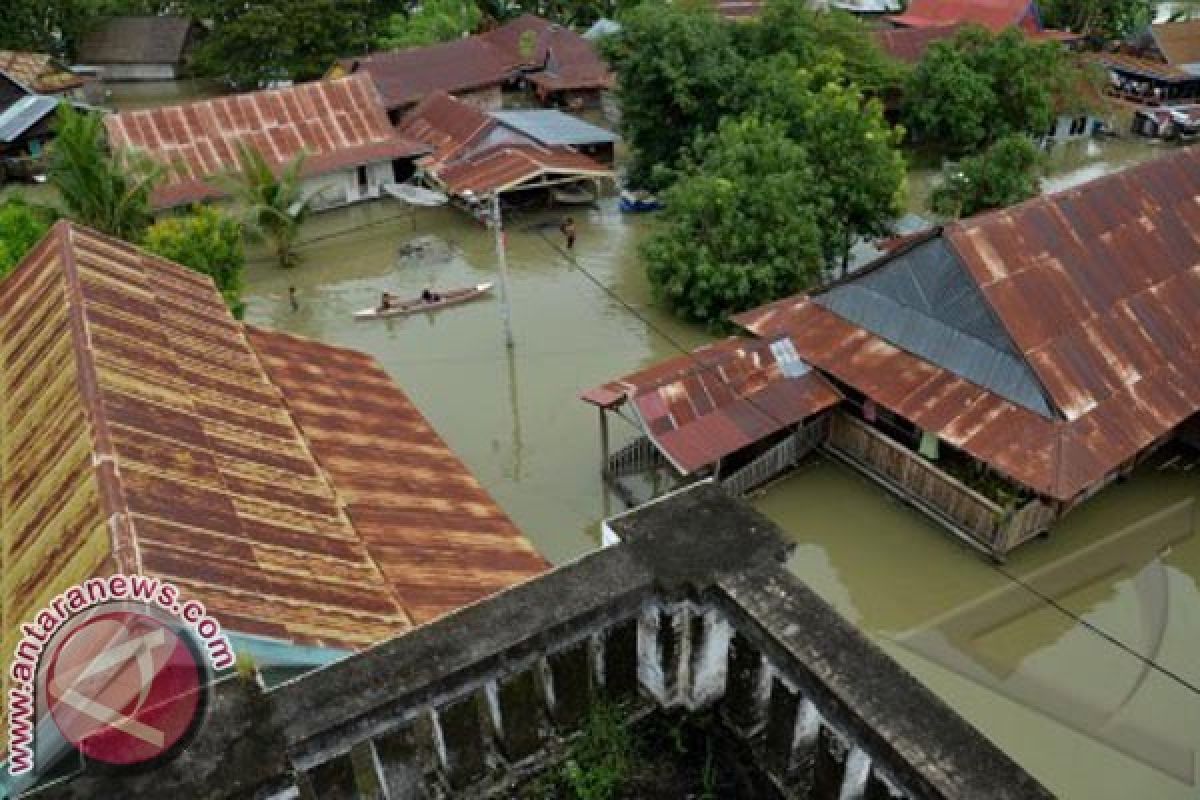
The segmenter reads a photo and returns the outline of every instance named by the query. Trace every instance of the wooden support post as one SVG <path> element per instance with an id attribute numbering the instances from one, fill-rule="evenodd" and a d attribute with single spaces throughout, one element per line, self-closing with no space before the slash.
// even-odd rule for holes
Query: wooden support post
<path id="1" fill-rule="evenodd" d="M 602 459 L 601 474 L 602 478 L 608 476 L 610 450 L 608 424 L 606 410 L 602 407 L 598 407 L 602 452 Z"/>

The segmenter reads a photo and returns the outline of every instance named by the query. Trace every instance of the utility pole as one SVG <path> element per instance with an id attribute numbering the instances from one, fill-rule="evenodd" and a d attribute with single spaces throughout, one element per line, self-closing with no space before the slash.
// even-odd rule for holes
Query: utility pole
<path id="1" fill-rule="evenodd" d="M 506 345 L 510 349 L 514 347 L 514 342 L 511 325 L 511 312 L 509 294 L 505 236 L 502 223 L 499 191 L 493 191 L 491 203 L 490 223 L 494 231 L 500 284 L 500 295 L 501 315 L 503 323 Z"/>

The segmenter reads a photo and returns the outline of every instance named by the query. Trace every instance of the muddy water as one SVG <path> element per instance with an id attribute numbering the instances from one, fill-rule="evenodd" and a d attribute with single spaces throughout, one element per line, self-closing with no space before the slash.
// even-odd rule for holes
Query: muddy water
<path id="1" fill-rule="evenodd" d="M 1064 798 L 1197 797 L 1196 754 L 1200 744 L 1200 698 L 1183 683 L 1200 686 L 1200 591 L 1200 546 L 1195 509 L 1200 496 L 1200 469 L 1145 472 L 1071 516 L 1051 540 L 1032 544 L 1007 565 L 1006 576 L 859 477 L 835 463 L 815 463 L 754 500 L 799 544 L 790 567 L 918 676 Z M 561 215 L 541 213 L 510 219 L 508 251 L 516 347 L 506 351 L 495 297 L 433 316 L 382 322 L 352 322 L 351 311 L 374 304 L 382 288 L 413 296 L 426 286 L 442 289 L 497 279 L 492 237 L 449 208 L 406 215 L 399 205 L 388 202 L 320 215 L 309 225 L 302 266 L 287 272 L 261 260 L 249 270 L 249 321 L 368 351 L 381 362 L 539 548 L 558 563 L 594 548 L 598 520 L 620 507 L 600 491 L 598 429 L 595 412 L 576 399 L 580 391 L 706 338 L 655 308 L 635 256 L 635 245 L 653 223 L 650 218 L 621 216 L 609 202 L 598 210 L 575 214 L 580 230 L 577 269 L 563 257 L 555 227 Z M 287 286 L 296 286 L 301 308 L 293 312 L 286 299 Z"/>

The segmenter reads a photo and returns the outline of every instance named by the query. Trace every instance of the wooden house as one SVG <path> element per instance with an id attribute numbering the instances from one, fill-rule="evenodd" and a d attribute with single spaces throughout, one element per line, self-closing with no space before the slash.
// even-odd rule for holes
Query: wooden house
<path id="1" fill-rule="evenodd" d="M 355 75 L 341 79 L 302 84 L 293 87 L 239 94 L 176 106 L 118 113 L 105 118 L 110 148 L 141 152 L 168 168 L 165 182 L 156 189 L 152 199 L 156 208 L 164 209 L 222 196 L 212 179 L 237 168 L 236 145 L 244 141 L 260 151 L 271 164 L 280 168 L 302 152 L 307 154 L 304 170 L 306 190 L 319 210 L 381 197 L 389 184 L 404 182 L 413 174 L 415 159 L 429 148 L 393 129 L 373 82 L 367 75 Z"/>
<path id="2" fill-rule="evenodd" d="M 1200 412 L 1200 341 L 1194 323 L 1200 312 L 1200 274 L 1193 231 L 1200 225 L 1200 149 L 1191 148 L 1076 188 L 961 221 L 917 239 L 841 282 L 742 314 L 735 321 L 760 336 L 790 335 L 799 357 L 826 375 L 847 398 L 831 421 L 827 448 L 972 544 L 998 557 L 1050 527 L 1055 520 L 1130 470 Z"/>
<path id="3" fill-rule="evenodd" d="M 107 19 L 85 35 L 79 47 L 78 58 L 81 65 L 95 69 L 103 80 L 112 82 L 167 81 L 178 79 L 185 72 L 190 54 L 203 30 L 195 21 L 187 17 L 164 15 L 160 16 L 126 16 Z"/>
<path id="4" fill-rule="evenodd" d="M 1200 99 L 1200 20 L 1152 24 L 1140 40 L 1117 51 L 1095 54 L 1094 59 L 1109 70 L 1110 77 L 1110 89 L 1113 94 L 1136 103 L 1156 105 L 1184 103 Z"/>

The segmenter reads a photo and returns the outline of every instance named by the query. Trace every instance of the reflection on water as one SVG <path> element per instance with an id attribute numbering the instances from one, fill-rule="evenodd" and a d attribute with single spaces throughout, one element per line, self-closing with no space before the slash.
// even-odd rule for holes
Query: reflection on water
<path id="1" fill-rule="evenodd" d="M 873 636 L 890 653 L 1063 798 L 1197 797 L 1196 758 L 1200 748 L 1200 661 L 1196 656 L 1200 632 L 1200 520 L 1200 473 L 1145 467 L 1130 483 L 1112 488 L 1066 518 L 1050 539 L 1020 548 L 1001 571 L 951 541 L 944 533 L 840 465 L 818 463 L 757 498 L 756 505 L 790 531 L 799 544 L 790 565 L 805 580 Z"/>

